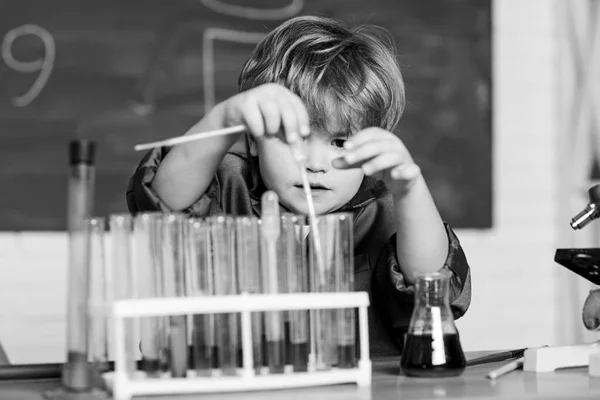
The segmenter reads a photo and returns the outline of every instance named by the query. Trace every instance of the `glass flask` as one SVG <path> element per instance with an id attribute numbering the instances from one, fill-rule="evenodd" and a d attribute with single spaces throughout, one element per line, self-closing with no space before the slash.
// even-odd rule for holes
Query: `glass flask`
<path id="1" fill-rule="evenodd" d="M 447 377 L 460 375 L 465 370 L 466 362 L 450 307 L 449 300 L 449 272 L 442 270 L 434 273 L 419 273 L 415 275 L 415 304 L 401 359 L 401 368 L 406 376 L 421 377 Z"/>

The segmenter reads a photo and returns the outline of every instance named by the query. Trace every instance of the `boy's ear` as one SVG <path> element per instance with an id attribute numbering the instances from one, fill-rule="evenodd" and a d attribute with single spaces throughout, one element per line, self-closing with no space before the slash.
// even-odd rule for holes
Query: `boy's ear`
<path id="1" fill-rule="evenodd" d="M 251 135 L 248 134 L 246 137 L 247 137 L 248 150 L 251 156 L 255 157 L 258 156 L 257 146 L 255 137 Z"/>

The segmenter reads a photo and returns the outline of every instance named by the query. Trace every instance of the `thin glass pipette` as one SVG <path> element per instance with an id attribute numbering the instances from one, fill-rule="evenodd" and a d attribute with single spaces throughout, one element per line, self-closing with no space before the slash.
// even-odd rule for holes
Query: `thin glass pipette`
<path id="1" fill-rule="evenodd" d="M 317 222 L 313 199 L 306 171 L 306 167 L 307 155 L 300 139 L 290 142 L 290 145 L 293 156 L 300 170 L 303 188 L 306 198 L 308 208 L 309 222 L 312 232 L 315 252 L 322 283 L 325 284 L 325 279 L 324 262 L 322 250 L 321 239 Z"/>
<path id="2" fill-rule="evenodd" d="M 264 287 L 266 293 L 279 293 L 281 289 L 281 284 L 280 284 L 282 272 L 277 263 L 277 243 L 281 234 L 279 206 L 279 196 L 273 191 L 266 191 L 262 196 L 261 200 L 262 206 L 262 224 L 261 228 L 263 243 L 263 253 L 264 261 L 263 265 Z M 270 373 L 280 373 L 284 371 L 285 359 L 284 336 L 284 323 L 282 311 L 271 311 L 266 313 L 266 335 L 268 350 L 267 360 Z"/>

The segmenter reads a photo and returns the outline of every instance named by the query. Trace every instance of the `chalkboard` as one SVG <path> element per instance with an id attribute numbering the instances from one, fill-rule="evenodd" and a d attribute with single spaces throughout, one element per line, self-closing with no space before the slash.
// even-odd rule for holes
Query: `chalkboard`
<path id="1" fill-rule="evenodd" d="M 3 43 L 0 67 L 0 230 L 65 230 L 67 141 L 78 136 L 98 141 L 96 214 L 101 215 L 126 211 L 125 192 L 127 181 L 142 155 L 133 151 L 134 144 L 181 134 L 217 102 L 235 93 L 238 72 L 258 39 L 286 19 L 303 14 L 329 15 L 355 24 L 368 23 L 383 26 L 394 35 L 406 82 L 408 105 L 397 133 L 406 143 L 423 170 L 443 218 L 457 227 L 491 227 L 491 153 L 490 0 L 400 0 L 0 0 L 0 37 Z"/>

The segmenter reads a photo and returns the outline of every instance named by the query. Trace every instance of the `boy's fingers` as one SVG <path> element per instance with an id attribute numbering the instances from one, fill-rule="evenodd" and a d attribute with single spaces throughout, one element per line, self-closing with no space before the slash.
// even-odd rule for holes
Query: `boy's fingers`
<path id="1" fill-rule="evenodd" d="M 386 139 L 377 138 L 377 139 L 367 142 L 357 147 L 353 147 L 344 155 L 344 159 L 350 164 L 355 164 L 363 162 L 384 153 L 396 153 L 396 151 L 392 151 L 398 144 Z"/>
<path id="2" fill-rule="evenodd" d="M 339 158 L 333 160 L 331 165 L 335 168 L 340 169 L 344 169 L 359 168 L 361 164 L 351 164 L 346 161 L 343 157 L 339 157 Z"/>
<path id="3" fill-rule="evenodd" d="M 259 103 L 259 107 L 264 121 L 264 125 L 266 130 L 265 135 L 276 135 L 280 131 L 281 123 L 281 115 L 279 109 L 277 105 L 274 101 L 266 100 Z"/>
<path id="4" fill-rule="evenodd" d="M 292 93 L 291 101 L 296 113 L 298 126 L 298 133 L 302 136 L 308 136 L 310 133 L 310 118 L 307 110 L 305 106 L 300 97 Z"/>
<path id="5" fill-rule="evenodd" d="M 403 158 L 400 154 L 396 153 L 386 153 L 382 154 L 363 164 L 361 168 L 366 175 L 372 175 L 378 172 L 392 168 L 398 166 L 403 162 Z"/>
<path id="6" fill-rule="evenodd" d="M 398 180 L 411 181 L 417 178 L 421 174 L 421 170 L 419 166 L 413 163 L 407 164 L 400 165 L 394 168 L 390 171 L 390 175 L 394 180 Z"/>
<path id="7" fill-rule="evenodd" d="M 362 130 L 345 142 L 345 148 L 349 150 L 356 148 L 370 142 L 384 138 L 389 138 L 390 135 L 396 137 L 392 133 L 375 127 Z"/>
<path id="8" fill-rule="evenodd" d="M 279 109 L 281 114 L 281 126 L 283 127 L 285 136 L 287 142 L 291 142 L 299 140 L 298 133 L 298 123 L 296 113 L 294 108 L 291 102 L 286 99 L 281 99 L 278 104 Z"/>
<path id="9" fill-rule="evenodd" d="M 251 100 L 245 102 L 243 109 L 242 116 L 244 123 L 247 127 L 252 135 L 257 137 L 264 136 L 265 132 L 265 124 L 260 107 L 256 101 Z"/>

